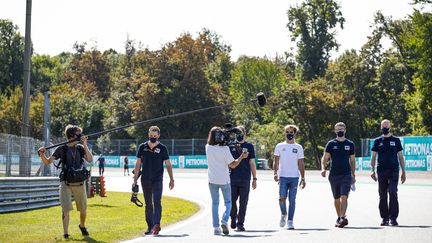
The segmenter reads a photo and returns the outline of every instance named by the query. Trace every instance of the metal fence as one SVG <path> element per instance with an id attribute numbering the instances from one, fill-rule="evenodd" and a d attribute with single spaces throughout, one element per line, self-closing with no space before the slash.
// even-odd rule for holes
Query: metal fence
<path id="1" fill-rule="evenodd" d="M 21 137 L 14 135 L 0 133 L 0 176 L 57 176 L 59 172 L 52 164 L 47 166 L 43 165 L 37 153 L 39 147 L 44 146 L 44 142 L 35 138 Z M 104 141 L 92 140 L 88 141 L 89 147 L 94 155 L 98 155 L 102 154 L 106 156 L 134 156 L 139 145 L 144 142 L 140 140 L 126 139 Z M 170 156 L 191 155 L 205 155 L 205 149 L 206 139 L 161 139 L 161 143 L 167 146 L 168 150 Z M 255 146 L 255 151 L 258 158 L 265 158 L 265 147 L 259 145 L 258 141 L 251 141 Z M 51 138 L 52 143 L 64 142 L 63 139 Z"/>
<path id="2" fill-rule="evenodd" d="M 36 151 L 39 147 L 43 146 L 43 142 L 37 139 L 32 138 L 28 137 L 21 137 L 9 134 L 0 134 L 0 176 L 27 176 L 40 175 L 52 175 L 53 173 L 51 166 L 41 167 L 42 163 Z"/>
<path id="3" fill-rule="evenodd" d="M 144 142 L 144 141 L 125 139 L 119 139 L 117 140 L 112 140 L 103 142 L 99 142 L 96 140 L 89 140 L 88 142 L 90 147 L 94 154 L 98 155 L 100 154 L 118 156 L 132 156 L 136 154 L 136 150 L 140 144 Z M 205 149 L 206 139 L 161 139 L 160 142 L 167 146 L 168 151 L 170 155 L 205 155 Z"/>

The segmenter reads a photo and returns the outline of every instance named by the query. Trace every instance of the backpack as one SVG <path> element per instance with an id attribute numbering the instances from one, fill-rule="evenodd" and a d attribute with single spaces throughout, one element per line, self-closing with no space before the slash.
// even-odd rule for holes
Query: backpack
<path id="1" fill-rule="evenodd" d="M 66 184 L 71 183 L 85 182 L 90 176 L 90 172 L 85 168 L 87 167 L 79 166 L 81 167 L 77 169 L 73 166 L 75 162 L 74 160 L 73 163 L 68 163 L 67 158 L 68 147 L 69 146 L 65 145 L 62 148 L 62 155 L 60 161 L 58 165 L 54 165 L 59 169 L 60 168 L 60 164 L 62 164 L 61 166 L 62 170 L 60 174 L 60 179 L 66 181 Z M 85 154 L 85 152 L 82 146 L 77 146 L 76 148 L 80 155 L 81 161 L 82 164 L 83 162 L 83 158 Z"/>

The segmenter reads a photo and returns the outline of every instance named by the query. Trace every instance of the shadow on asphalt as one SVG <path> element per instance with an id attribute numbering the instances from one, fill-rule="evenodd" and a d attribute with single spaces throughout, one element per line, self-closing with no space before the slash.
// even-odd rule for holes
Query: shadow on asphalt
<path id="1" fill-rule="evenodd" d="M 290 230 L 286 229 L 289 231 L 326 231 L 330 229 L 326 228 L 295 228 L 294 230 Z"/>
<path id="2" fill-rule="evenodd" d="M 277 232 L 277 230 L 247 230 L 243 232 L 256 233 L 270 233 Z M 238 232 L 237 230 L 236 232 Z"/>
<path id="3" fill-rule="evenodd" d="M 153 236 L 154 237 L 160 238 L 159 237 L 173 238 L 186 237 L 190 235 L 186 234 L 180 234 L 176 235 L 174 234 L 172 235 L 161 234 Z"/>
<path id="4" fill-rule="evenodd" d="M 432 228 L 432 226 L 418 225 L 420 226 L 406 225 L 398 225 L 400 226 L 396 226 L 394 227 L 405 228 Z"/>
<path id="5" fill-rule="evenodd" d="M 350 229 L 372 229 L 374 230 L 383 229 L 383 227 L 360 227 L 362 226 L 358 227 L 350 226 L 346 226 L 343 228 Z"/>
<path id="6" fill-rule="evenodd" d="M 269 237 L 273 235 L 251 235 L 235 234 L 231 235 L 231 234 L 229 235 L 221 235 L 224 237 L 239 238 L 252 238 L 265 237 Z"/>

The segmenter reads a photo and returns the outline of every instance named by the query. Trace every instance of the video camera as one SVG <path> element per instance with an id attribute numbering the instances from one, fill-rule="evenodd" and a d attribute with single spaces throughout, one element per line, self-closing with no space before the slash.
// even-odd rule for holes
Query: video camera
<path id="1" fill-rule="evenodd" d="M 134 203 L 139 207 L 143 207 L 143 203 L 138 199 L 139 186 L 136 184 L 132 186 L 132 193 L 130 201 Z"/>
<path id="2" fill-rule="evenodd" d="M 242 135 L 242 131 L 236 127 L 229 123 L 226 123 L 222 129 L 215 132 L 215 143 L 219 145 L 226 146 L 237 144 L 239 141 L 238 139 L 239 135 Z"/>

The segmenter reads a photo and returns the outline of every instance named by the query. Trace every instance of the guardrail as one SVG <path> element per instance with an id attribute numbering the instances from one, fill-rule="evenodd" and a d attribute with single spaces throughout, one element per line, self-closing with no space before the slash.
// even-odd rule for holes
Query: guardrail
<path id="1" fill-rule="evenodd" d="M 59 179 L 54 177 L 8 177 L 4 178 L 0 178 L 0 213 L 21 211 L 46 207 L 55 206 L 60 204 L 59 197 Z"/>

